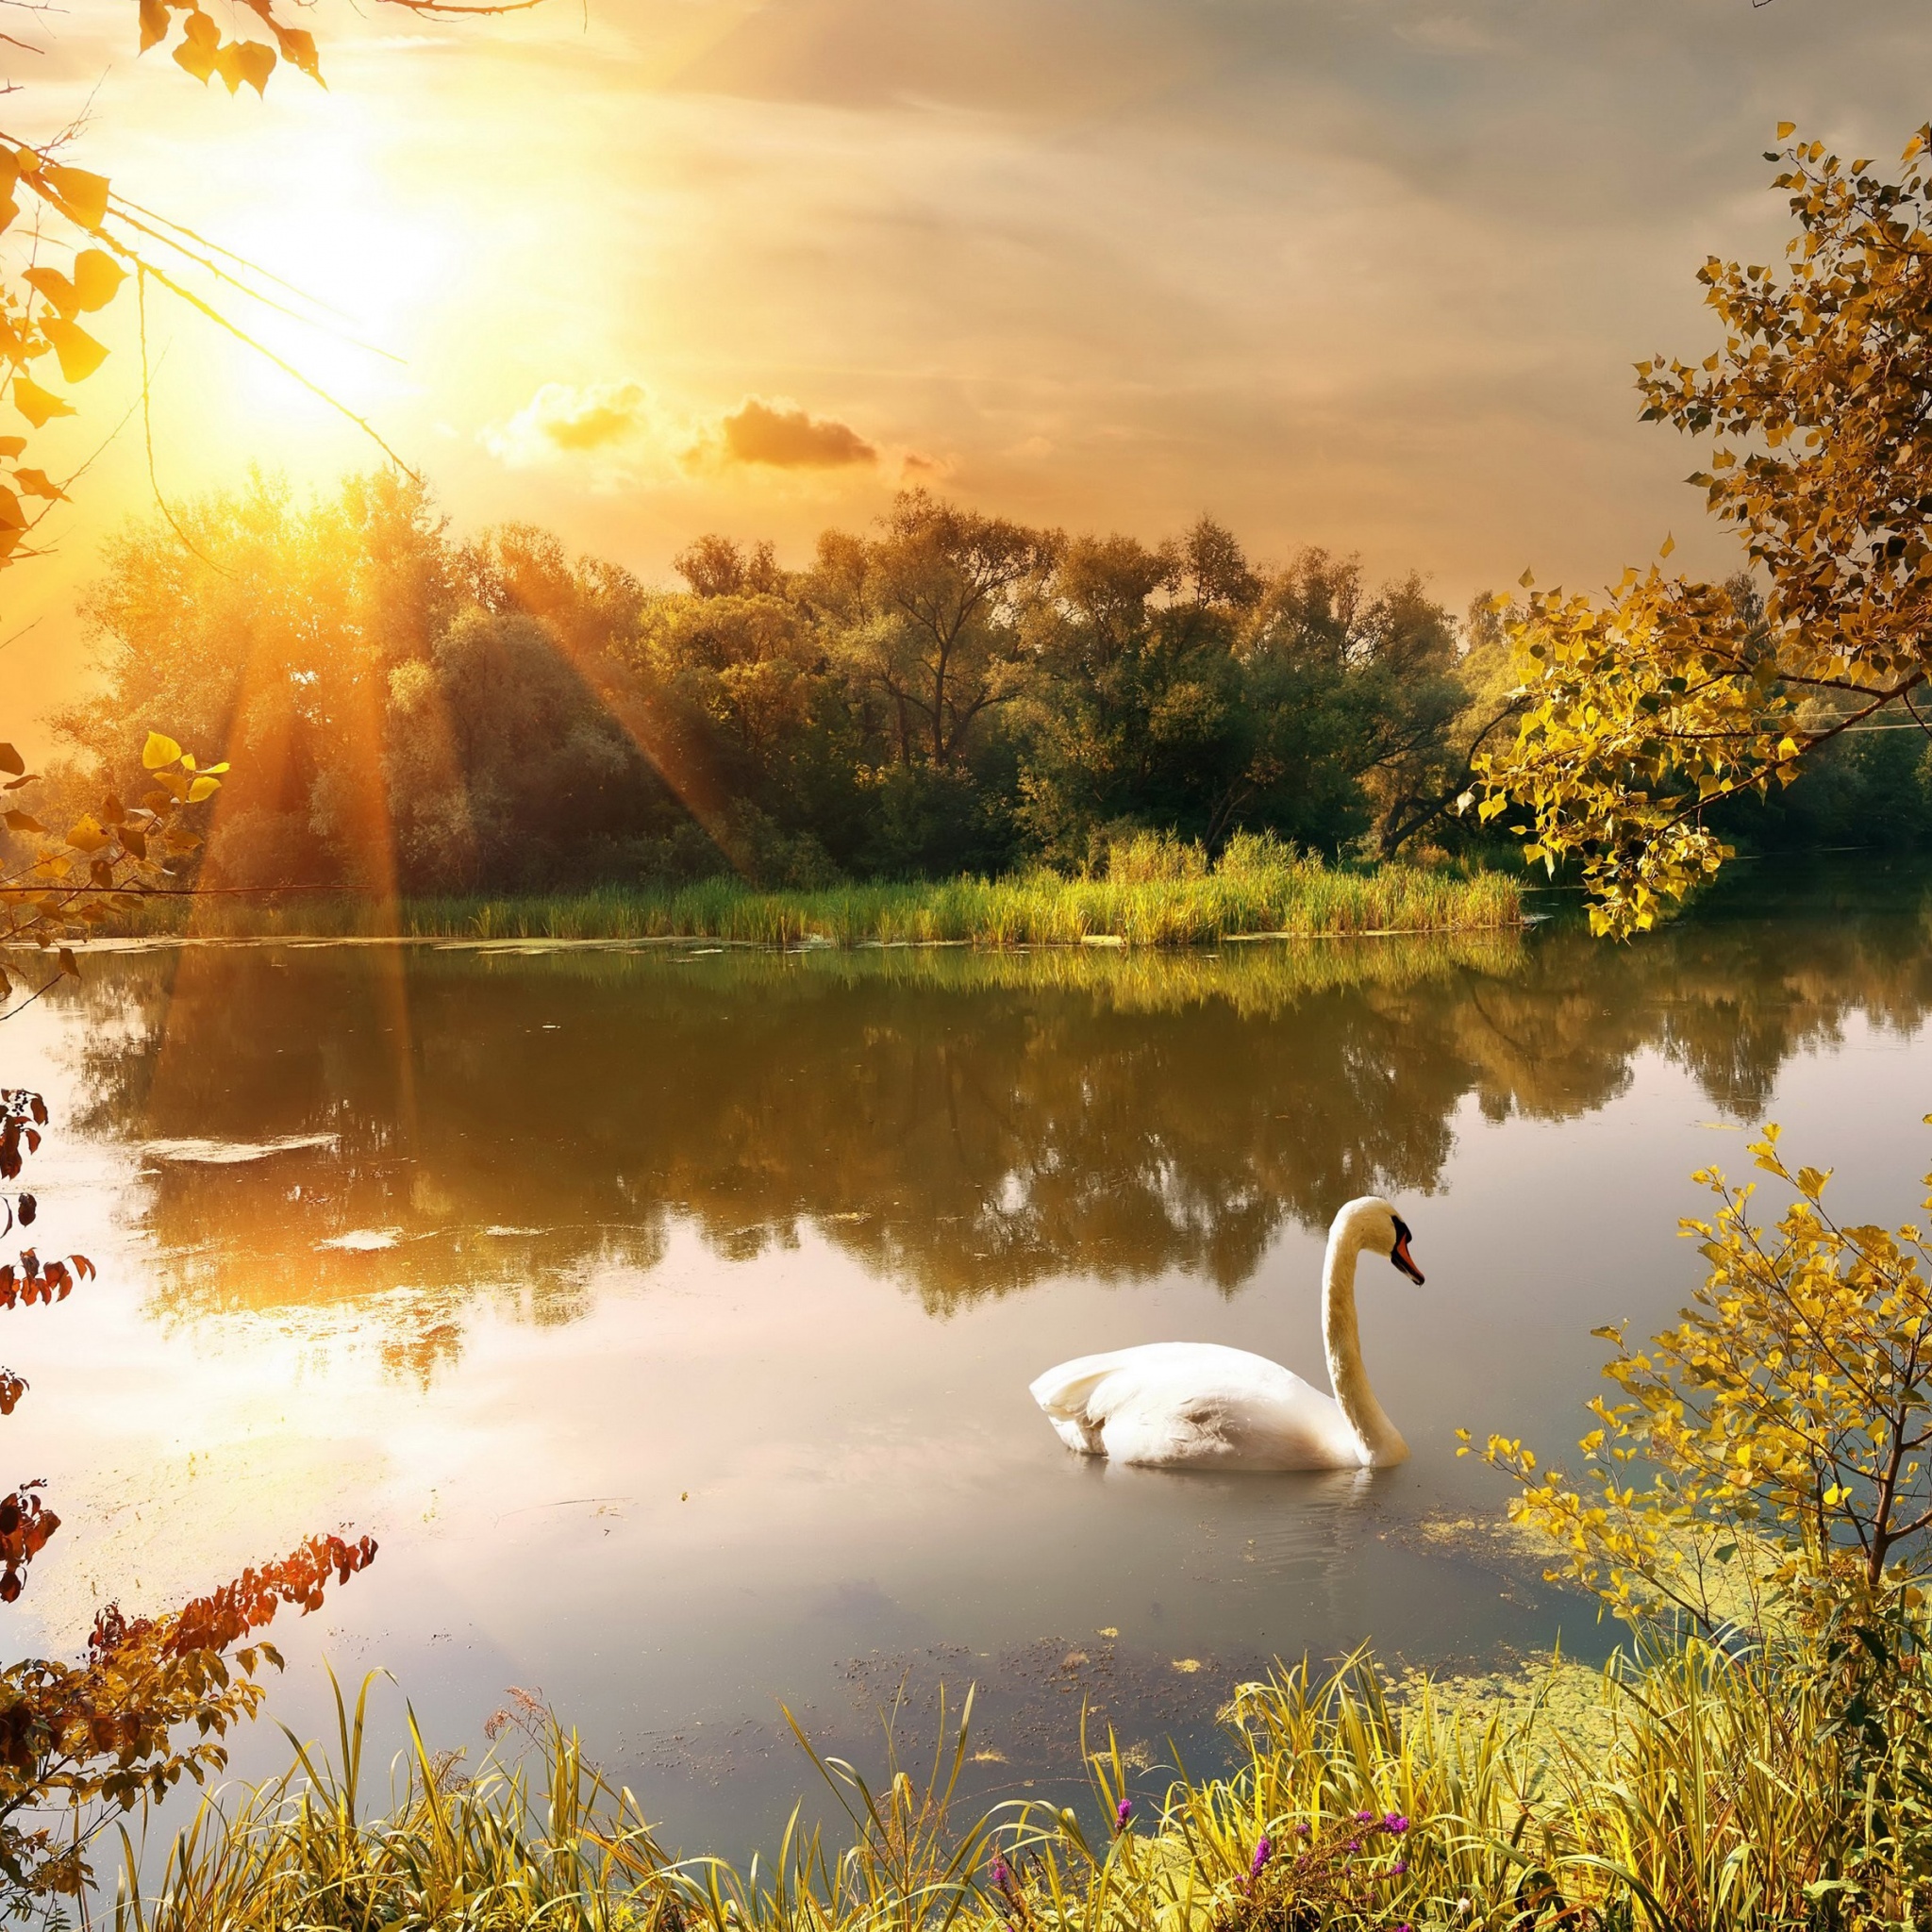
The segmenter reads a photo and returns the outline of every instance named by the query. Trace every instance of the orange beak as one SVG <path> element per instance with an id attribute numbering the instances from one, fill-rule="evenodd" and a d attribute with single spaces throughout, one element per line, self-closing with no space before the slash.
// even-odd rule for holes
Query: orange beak
<path id="1" fill-rule="evenodd" d="M 1408 1244 L 1409 1238 L 1406 1232 L 1397 1239 L 1391 1253 L 1391 1257 L 1393 1264 L 1418 1285 L 1422 1285 L 1424 1280 L 1424 1274 L 1411 1257 Z"/>

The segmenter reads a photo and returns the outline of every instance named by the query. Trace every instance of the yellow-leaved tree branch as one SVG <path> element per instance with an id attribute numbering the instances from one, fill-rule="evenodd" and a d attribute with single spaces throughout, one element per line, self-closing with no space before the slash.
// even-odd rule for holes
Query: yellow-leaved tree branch
<path id="1" fill-rule="evenodd" d="M 1695 365 L 1657 357 L 1637 366 L 1644 417 L 1716 440 L 1707 469 L 1694 475 L 1711 513 L 1740 535 L 1763 598 L 1663 573 L 1629 571 L 1606 599 L 1532 590 L 1505 614 L 1523 684 L 1524 710 L 1512 743 L 1474 759 L 1476 780 L 1461 803 L 1522 834 L 1530 858 L 1580 867 L 1595 931 L 1621 937 L 1647 928 L 1731 856 L 1704 816 L 1714 804 L 1790 782 L 1816 746 L 1891 712 L 1905 724 L 1932 723 L 1920 705 L 1932 659 L 1932 124 L 1911 138 L 1895 171 L 1836 157 L 1780 124 L 1775 188 L 1787 192 L 1797 228 L 1780 264 L 1707 261 L 1698 275 L 1724 332 L 1723 345 Z"/>
<path id="2" fill-rule="evenodd" d="M 1920 1607 L 1932 1561 L 1932 1256 L 1922 1226 L 1841 1225 L 1824 1206 L 1829 1172 L 1785 1163 L 1774 1124 L 1752 1149 L 1757 1166 L 1790 1187 L 1795 1197 L 1773 1229 L 1751 1221 L 1752 1185 L 1734 1186 L 1713 1169 L 1696 1176 L 1719 1200 L 1713 1221 L 1685 1221 L 1710 1271 L 1678 1324 L 1634 1350 L 1620 1328 L 1597 1330 L 1617 1351 L 1604 1372 L 1618 1392 L 1590 1404 L 1599 1425 L 1581 1441 L 1584 1478 L 1576 1484 L 1516 1440 L 1493 1435 L 1482 1454 L 1519 1483 L 1511 1516 L 1553 1538 L 1562 1553 L 1557 1575 L 1581 1584 L 1632 1624 L 1681 1614 L 1707 1632 L 1739 1623 L 1762 1631 L 1772 1611 L 1802 1627 L 1822 1627 L 1848 1606 L 1858 1614 Z"/>

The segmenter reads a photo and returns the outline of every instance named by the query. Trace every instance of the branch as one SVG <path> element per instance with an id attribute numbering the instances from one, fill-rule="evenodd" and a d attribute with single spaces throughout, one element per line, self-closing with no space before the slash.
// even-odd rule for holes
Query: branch
<path id="1" fill-rule="evenodd" d="M 1922 671 L 1899 686 L 1878 695 L 1869 704 L 1824 729 L 1810 735 L 1790 755 L 1767 761 L 1750 775 L 1708 794 L 1702 794 L 1687 803 L 1676 814 L 1663 823 L 1662 830 L 1682 824 L 1701 811 L 1755 787 L 1771 773 L 1798 762 L 1819 744 L 1824 743 L 1925 682 L 1927 674 Z"/>

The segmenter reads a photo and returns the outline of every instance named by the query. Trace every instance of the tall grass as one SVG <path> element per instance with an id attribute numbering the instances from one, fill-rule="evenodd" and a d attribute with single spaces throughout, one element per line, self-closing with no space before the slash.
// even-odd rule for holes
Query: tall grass
<path id="1" fill-rule="evenodd" d="M 1894 1831 L 1899 1807 L 1841 1789 L 1833 1720 L 1766 1656 L 1741 1658 L 1690 1642 L 1642 1667 L 1615 1663 L 1591 1686 L 1585 1711 L 1552 1695 L 1489 1709 L 1424 1686 L 1395 1690 L 1362 1657 L 1320 1681 L 1299 1669 L 1241 1688 L 1229 1710 L 1244 1760 L 1224 1777 L 1175 1776 L 1163 1800 L 1137 1817 L 1112 1740 L 1088 1753 L 1095 1803 L 1086 1813 L 1026 1801 L 956 1822 L 967 1724 L 942 1741 L 922 1782 L 891 1757 L 875 1784 L 841 1759 L 814 1759 L 843 1810 L 835 1839 L 792 1821 L 770 1863 L 668 1857 L 630 1798 L 589 1765 L 574 1734 L 532 1712 L 525 1758 L 492 1759 L 473 1781 L 456 1776 L 414 1734 L 390 1809 L 372 1819 L 358 1814 L 361 1709 L 342 1717 L 337 1764 L 302 1756 L 290 1778 L 224 1809 L 211 1798 L 146 1888 L 128 1864 L 116 1917 L 120 1932 L 274 1932 L 311 1926 L 648 1928 L 648 1932 L 1307 1932 L 1321 1926 L 1578 1927 L 1701 1932 L 1911 1924 L 1924 1907 L 1916 1857 Z"/>
<path id="2" fill-rule="evenodd" d="M 968 942 L 984 945 L 1068 945 L 1107 939 L 1131 947 L 1189 945 L 1250 936 L 1464 932 L 1514 926 L 1523 921 L 1520 890 L 1509 877 L 1391 864 L 1358 873 L 1328 866 L 1268 837 L 1236 839 L 1211 869 L 1198 848 L 1149 838 L 1116 849 L 1107 875 L 1074 879 L 1044 869 L 996 879 L 966 877 L 932 882 L 849 884 L 816 891 L 765 891 L 724 876 L 679 886 L 607 887 L 573 895 L 407 901 L 394 909 L 345 896 L 255 905 L 242 898 L 167 902 L 133 914 L 126 934 L 191 931 L 222 937 L 377 936 L 566 941 L 705 938 L 763 945 Z"/>

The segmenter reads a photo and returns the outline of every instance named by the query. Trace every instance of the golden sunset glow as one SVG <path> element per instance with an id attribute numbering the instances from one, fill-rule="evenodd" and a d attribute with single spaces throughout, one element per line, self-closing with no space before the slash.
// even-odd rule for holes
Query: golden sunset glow
<path id="1" fill-rule="evenodd" d="M 1004 0 L 638 0 L 475 22 L 317 18 L 327 92 L 285 65 L 261 99 L 198 85 L 157 52 L 139 61 L 122 8 L 98 0 L 51 26 L 19 131 L 42 136 L 89 112 L 75 153 L 128 192 L 317 298 L 327 327 L 304 327 L 225 293 L 223 307 L 391 441 L 465 528 L 522 517 L 659 579 L 671 553 L 703 528 L 773 539 L 794 562 L 826 523 L 862 525 L 908 476 L 1006 514 L 1158 536 L 1210 509 L 1265 555 L 1308 541 L 1361 552 L 1373 574 L 1417 564 L 1452 606 L 1527 561 L 1595 583 L 1692 521 L 1678 447 L 1635 423 L 1627 368 L 1660 339 L 1689 348 L 1701 339 L 1691 263 L 1774 223 L 1751 159 L 1779 113 L 1883 149 L 1916 110 L 1912 9 L 1890 0 L 1818 39 L 1815 7 L 1655 4 L 1601 11 L 1407 0 L 1341 9 L 1305 0 L 1212 8 Z M 290 379 L 159 294 L 150 304 L 162 490 L 179 495 L 230 483 L 251 462 L 317 484 L 377 458 L 367 440 Z M 58 560 L 9 580 L 10 631 L 42 619 L 8 668 L 34 707 L 59 698 L 80 675 L 71 607 L 103 531 L 150 497 L 137 424 L 100 456 L 88 500 L 60 520 Z M 83 458 L 138 393 L 132 304 L 115 309 L 94 408 L 63 447 Z"/>

